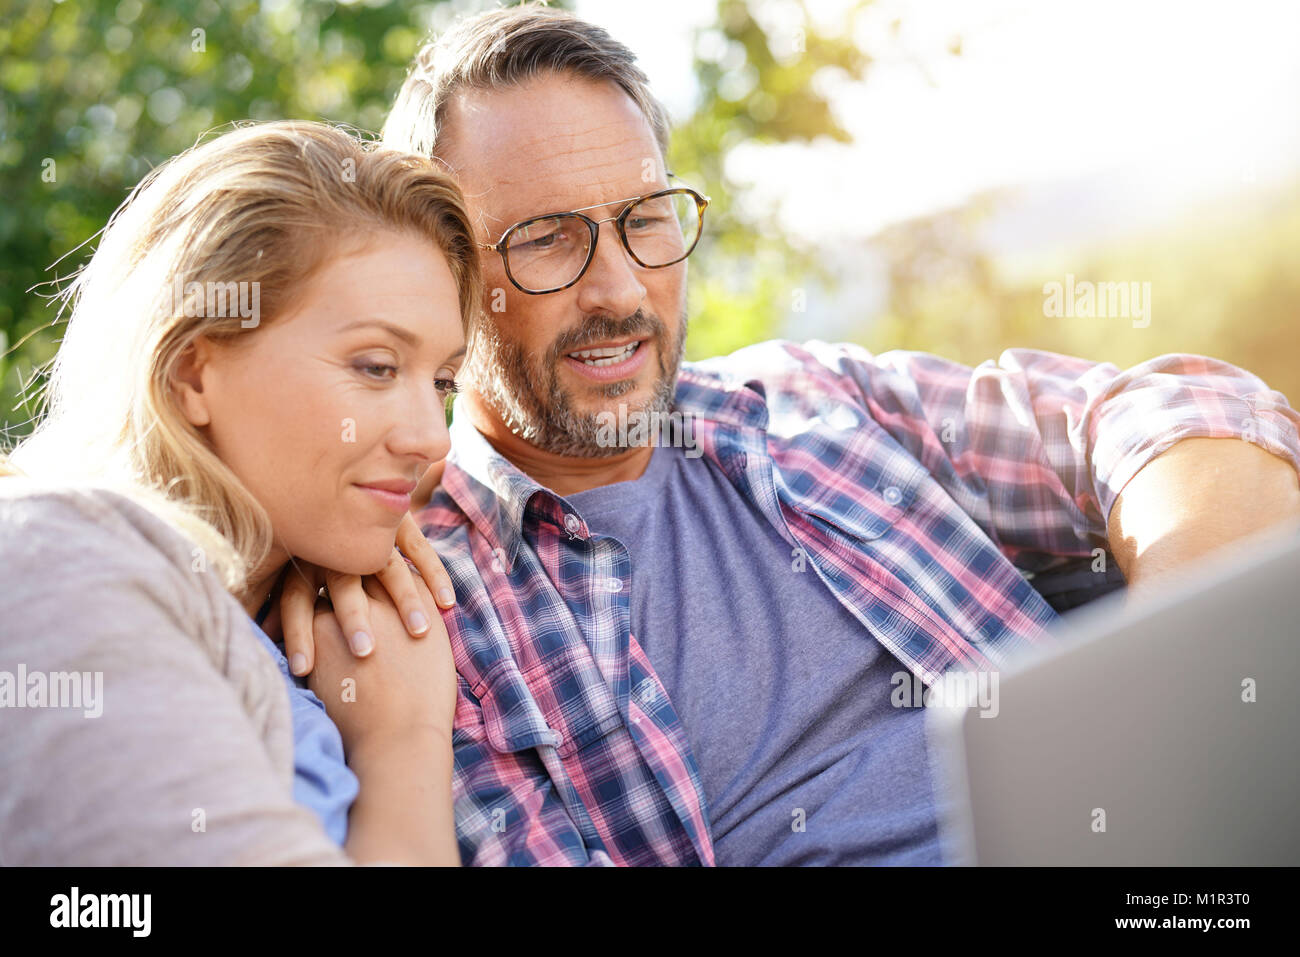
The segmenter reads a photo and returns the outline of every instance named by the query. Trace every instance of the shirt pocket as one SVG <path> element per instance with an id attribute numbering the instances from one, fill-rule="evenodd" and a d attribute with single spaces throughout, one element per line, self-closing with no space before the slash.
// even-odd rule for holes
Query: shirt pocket
<path id="1" fill-rule="evenodd" d="M 562 760 L 625 725 L 616 700 L 594 668 L 585 672 L 573 667 L 572 655 L 561 655 L 533 668 L 525 675 L 511 662 L 505 662 L 473 690 L 481 705 L 488 740 L 497 751 L 514 752 L 544 746 L 554 747 Z"/>
<path id="2" fill-rule="evenodd" d="M 550 657 L 524 674 L 524 681 L 531 688 L 551 731 L 558 737 L 557 754 L 562 759 L 566 759 L 613 732 L 626 726 L 614 694 L 609 688 L 586 644 L 569 644 L 562 654 Z"/>
<path id="3" fill-rule="evenodd" d="M 494 749 L 501 753 L 510 753 L 528 750 L 543 746 L 556 747 L 560 742 L 560 735 L 552 730 L 513 661 L 503 660 L 470 689 L 478 700 L 488 741 Z"/>

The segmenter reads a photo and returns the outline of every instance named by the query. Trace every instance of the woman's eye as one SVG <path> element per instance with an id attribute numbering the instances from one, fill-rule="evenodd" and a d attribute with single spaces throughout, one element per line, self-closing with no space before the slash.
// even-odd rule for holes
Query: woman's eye
<path id="1" fill-rule="evenodd" d="M 450 378 L 438 378 L 434 380 L 435 388 L 445 396 L 453 395 L 459 393 L 459 388 L 455 380 Z"/>
<path id="2" fill-rule="evenodd" d="M 381 363 L 365 363 L 357 365 L 357 369 L 372 378 L 383 379 L 390 379 L 395 378 L 398 369 L 394 366 Z"/>

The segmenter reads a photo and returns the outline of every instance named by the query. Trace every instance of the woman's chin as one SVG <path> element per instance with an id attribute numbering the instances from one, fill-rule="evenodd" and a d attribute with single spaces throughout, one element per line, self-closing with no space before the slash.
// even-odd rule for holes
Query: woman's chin
<path id="1" fill-rule="evenodd" d="M 382 541 L 373 543 L 361 541 L 358 535 L 358 539 L 342 546 L 305 549 L 297 556 L 319 566 L 341 574 L 363 576 L 375 574 L 387 565 L 392 555 L 396 540 L 391 536 Z"/>

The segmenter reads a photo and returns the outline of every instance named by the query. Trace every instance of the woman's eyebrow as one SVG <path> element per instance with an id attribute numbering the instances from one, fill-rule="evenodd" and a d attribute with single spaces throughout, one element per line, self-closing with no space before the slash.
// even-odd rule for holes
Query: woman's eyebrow
<path id="1" fill-rule="evenodd" d="M 420 337 L 410 330 L 389 322 L 377 319 L 362 319 L 348 324 L 340 328 L 339 332 L 346 332 L 365 327 L 378 327 L 388 332 L 394 336 L 413 346 L 418 346 L 420 342 Z"/>
<path id="2" fill-rule="evenodd" d="M 455 352 L 449 355 L 444 361 L 449 362 L 462 358 L 465 355 L 468 347 L 464 345 Z"/>

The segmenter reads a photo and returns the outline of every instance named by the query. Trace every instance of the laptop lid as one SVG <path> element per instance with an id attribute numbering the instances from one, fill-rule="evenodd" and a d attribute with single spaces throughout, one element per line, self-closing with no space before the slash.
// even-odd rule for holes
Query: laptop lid
<path id="1" fill-rule="evenodd" d="M 1108 596 L 1068 616 L 1051 648 L 1037 650 L 998 675 L 994 705 L 930 708 L 929 730 L 938 778 L 936 792 L 948 859 L 960 865 L 1248 865 L 1300 863 L 1300 537 L 1258 539 L 1229 558 L 1214 558 L 1171 588 L 1146 595 Z"/>

